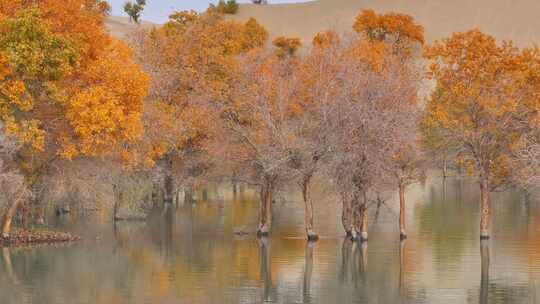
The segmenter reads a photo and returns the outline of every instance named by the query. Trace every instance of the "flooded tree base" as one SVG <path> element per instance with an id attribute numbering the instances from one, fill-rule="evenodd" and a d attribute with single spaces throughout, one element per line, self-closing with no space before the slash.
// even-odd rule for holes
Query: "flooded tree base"
<path id="1" fill-rule="evenodd" d="M 14 247 L 27 245 L 42 244 L 46 244 L 63 243 L 75 241 L 80 240 L 80 237 L 72 235 L 68 233 L 51 231 L 42 231 L 20 230 L 13 230 L 8 237 L 0 237 L 0 247 Z"/>
<path id="2" fill-rule="evenodd" d="M 315 242 L 319 240 L 319 236 L 318 235 L 313 233 L 314 234 L 308 234 L 307 236 L 307 240 L 310 242 Z"/>
<path id="3" fill-rule="evenodd" d="M 257 233 L 257 237 L 267 237 L 269 236 L 269 232 L 268 231 L 264 231 L 258 230 Z"/>

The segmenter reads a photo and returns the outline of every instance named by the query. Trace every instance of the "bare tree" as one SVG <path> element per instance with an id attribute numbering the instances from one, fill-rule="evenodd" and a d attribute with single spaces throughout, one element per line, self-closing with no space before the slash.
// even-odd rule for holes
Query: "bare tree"
<path id="1" fill-rule="evenodd" d="M 367 241 L 367 210 L 370 199 L 386 185 L 391 185 L 396 179 L 403 195 L 405 186 L 417 177 L 416 170 L 417 163 L 413 161 L 410 153 L 399 162 L 399 157 L 405 150 L 417 152 L 418 141 L 417 136 L 418 117 L 420 110 L 416 105 L 418 81 L 417 70 L 410 66 L 397 54 L 388 54 L 382 59 L 381 68 L 374 68 L 372 63 L 355 56 L 342 56 L 341 62 L 338 66 L 339 74 L 340 94 L 334 98 L 330 127 L 333 132 L 331 146 L 332 158 L 329 164 L 329 171 L 343 200 L 343 208 L 342 223 L 347 234 Z M 351 41 L 344 43 L 343 47 L 347 50 L 356 45 L 354 36 Z"/>
<path id="2" fill-rule="evenodd" d="M 240 65 L 241 69 L 239 78 L 233 90 L 237 101 L 233 104 L 219 104 L 219 110 L 225 129 L 229 131 L 230 136 L 228 146 L 233 149 L 236 156 L 238 170 L 250 182 L 259 186 L 261 199 L 259 217 L 258 234 L 265 235 L 270 232 L 272 221 L 272 203 L 275 192 L 281 182 L 292 179 L 288 166 L 291 160 L 291 143 L 294 139 L 293 127 L 290 117 L 291 103 L 295 97 L 298 80 L 292 72 L 293 60 L 282 60 L 269 53 L 261 52 L 254 55 L 250 55 L 243 59 Z"/>

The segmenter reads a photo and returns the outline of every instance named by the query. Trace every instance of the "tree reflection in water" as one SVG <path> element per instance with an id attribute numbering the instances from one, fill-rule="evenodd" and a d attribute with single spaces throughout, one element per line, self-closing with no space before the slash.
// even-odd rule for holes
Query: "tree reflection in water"
<path id="1" fill-rule="evenodd" d="M 490 253 L 489 240 L 481 240 L 480 243 L 481 267 L 481 278 L 480 291 L 480 295 L 479 304 L 488 304 L 489 284 L 489 277 L 490 257 Z"/>
<path id="2" fill-rule="evenodd" d="M 302 295 L 303 303 L 311 303 L 311 280 L 313 268 L 313 253 L 315 242 L 307 241 L 305 247 L 305 255 L 304 270 L 302 290 Z"/>
<path id="3" fill-rule="evenodd" d="M 263 302 L 272 302 L 272 290 L 271 265 L 271 253 L 270 240 L 266 237 L 258 237 L 258 242 L 260 249 L 260 268 L 261 280 L 264 286 L 263 291 Z"/>

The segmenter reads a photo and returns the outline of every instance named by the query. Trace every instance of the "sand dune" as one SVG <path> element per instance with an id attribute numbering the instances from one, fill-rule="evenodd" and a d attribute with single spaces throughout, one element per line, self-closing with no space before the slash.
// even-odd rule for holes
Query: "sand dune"
<path id="1" fill-rule="evenodd" d="M 146 21 L 142 21 L 140 25 L 135 24 L 129 21 L 129 18 L 125 17 L 114 16 L 110 16 L 105 19 L 105 25 L 107 29 L 111 35 L 117 38 L 122 39 L 126 38 L 129 34 L 136 30 L 140 27 L 145 28 L 150 28 L 158 25 Z"/>
<path id="2" fill-rule="evenodd" d="M 455 32 L 477 27 L 499 39 L 510 39 L 520 46 L 527 46 L 540 42 L 540 0 L 321 0 L 305 3 L 265 5 L 266 6 L 247 4 L 241 6 L 239 12 L 231 18 L 245 20 L 250 17 L 254 17 L 268 29 L 272 37 L 282 35 L 299 37 L 306 43 L 310 43 L 312 38 L 317 32 L 330 28 L 341 32 L 350 31 L 354 18 L 361 9 L 371 8 L 379 12 L 387 12 L 392 11 L 410 14 L 425 27 L 428 42 L 446 37 Z"/>

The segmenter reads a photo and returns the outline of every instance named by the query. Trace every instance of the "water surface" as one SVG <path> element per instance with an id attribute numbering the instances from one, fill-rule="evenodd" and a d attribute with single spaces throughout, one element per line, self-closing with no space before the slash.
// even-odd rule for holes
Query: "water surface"
<path id="1" fill-rule="evenodd" d="M 369 219 L 369 243 L 362 245 L 345 240 L 340 225 L 340 206 L 321 186 L 315 195 L 316 227 L 322 237 L 318 243 L 310 244 L 304 240 L 302 205 L 297 195 L 287 194 L 274 205 L 274 226 L 272 236 L 267 239 L 256 239 L 253 235 L 237 236 L 233 231 L 254 229 L 258 202 L 255 194 L 249 191 L 233 196 L 231 191 L 210 189 L 208 199 L 165 210 L 146 223 L 112 223 L 107 215 L 98 214 L 85 220 L 69 218 L 51 221 L 51 225 L 83 235 L 84 241 L 65 246 L 29 248 L 4 248 L 0 253 L 0 303 L 56 303 L 60 304 L 99 303 L 306 303 L 540 303 L 540 204 L 526 200 L 517 193 L 493 193 L 493 231 L 491 240 L 481 244 L 478 235 L 479 208 L 477 185 L 468 180 L 452 179 L 431 179 L 424 185 L 414 185 L 408 192 L 407 220 L 409 239 L 400 243 L 397 225 L 397 203 L 394 196 L 383 205 L 371 205 Z"/>

